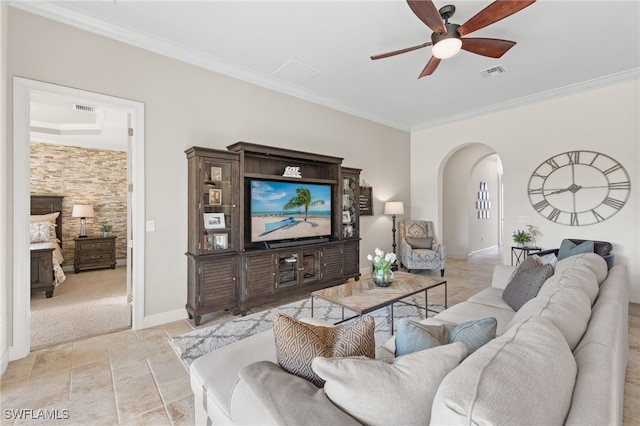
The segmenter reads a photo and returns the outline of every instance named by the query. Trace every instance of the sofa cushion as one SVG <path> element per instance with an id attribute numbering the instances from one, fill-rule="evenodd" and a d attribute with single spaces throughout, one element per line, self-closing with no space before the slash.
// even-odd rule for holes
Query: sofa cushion
<path id="1" fill-rule="evenodd" d="M 513 277 L 502 293 L 502 298 L 514 311 L 518 311 L 522 306 L 537 295 L 541 287 L 547 279 L 553 275 L 554 271 L 553 267 L 549 264 L 543 265 L 538 264 L 534 258 L 528 257 L 525 261 L 522 266 L 516 270 Z M 532 266 L 526 265 L 524 263 L 533 264 Z"/>
<path id="2" fill-rule="evenodd" d="M 528 302 L 516 313 L 508 327 L 512 326 L 524 319 L 531 317 L 541 317 L 546 319 L 553 323 L 563 335 L 571 350 L 573 350 L 579 342 L 583 335 L 588 325 L 591 313 L 591 303 L 585 291 L 578 287 L 565 286 L 558 288 L 551 288 Z"/>
<path id="3" fill-rule="evenodd" d="M 244 384 L 255 398 L 250 404 L 250 408 L 245 404 L 238 404 L 237 411 L 232 404 L 232 417 L 235 424 L 266 424 L 267 420 L 273 420 L 273 424 L 304 425 L 322 419 L 323 424 L 348 425 L 359 425 L 357 421 L 334 405 L 326 396 L 324 391 L 307 380 L 288 373 L 276 364 L 266 361 L 261 361 L 249 365 L 239 371 L 239 376 L 242 380 L 234 393 L 242 392 L 239 388 Z M 253 411 L 257 409 L 255 399 L 259 401 L 266 412 L 261 419 L 256 419 Z"/>
<path id="4" fill-rule="evenodd" d="M 608 269 L 606 260 L 599 255 L 594 253 L 587 253 L 569 257 L 558 262 L 556 269 L 556 273 L 562 273 L 565 271 L 580 267 L 589 269 L 596 277 L 598 285 L 601 285 L 608 276 Z"/>
<path id="5" fill-rule="evenodd" d="M 589 240 L 583 242 L 579 244 L 577 244 L 572 241 L 568 239 L 564 239 L 562 242 L 558 252 L 558 261 L 578 254 L 585 253 L 594 253 L 594 242 Z"/>
<path id="6" fill-rule="evenodd" d="M 402 319 L 398 322 L 395 340 L 395 354 L 398 356 L 451 343 L 460 342 L 465 344 L 470 353 L 472 353 L 495 337 L 497 322 L 495 318 L 485 318 L 467 322 L 459 325 L 446 324 L 438 325 L 430 325 L 406 319 Z"/>
<path id="7" fill-rule="evenodd" d="M 340 408 L 362 423 L 370 425 L 421 425 L 428 424 L 431 416 L 431 403 L 438 387 L 443 378 L 459 365 L 469 352 L 462 342 L 458 342 L 401 356 L 390 361 L 361 358 L 314 358 L 313 363 L 313 370 L 326 381 L 324 390 L 329 399 Z"/>
<path id="8" fill-rule="evenodd" d="M 432 246 L 433 238 L 428 237 L 426 238 L 420 238 L 410 237 L 408 236 L 405 238 L 408 244 L 414 249 L 432 249 Z"/>
<path id="9" fill-rule="evenodd" d="M 273 328 L 277 358 L 279 365 L 288 372 L 304 378 L 321 387 L 324 382 L 311 368 L 311 363 L 314 357 L 339 357 L 363 355 L 371 358 L 375 358 L 375 323 L 373 317 L 366 315 L 359 318 L 353 322 L 333 327 L 318 326 L 299 321 L 284 314 L 276 313 L 273 319 Z"/>
<path id="10" fill-rule="evenodd" d="M 493 340 L 468 357 L 441 382 L 433 402 L 431 424 L 480 424 L 511 425 L 533 422 L 537 424 L 562 424 L 568 413 L 577 370 L 575 360 L 562 335 L 555 326 L 545 319 L 532 317 L 519 322 L 512 327 L 503 335 Z"/>

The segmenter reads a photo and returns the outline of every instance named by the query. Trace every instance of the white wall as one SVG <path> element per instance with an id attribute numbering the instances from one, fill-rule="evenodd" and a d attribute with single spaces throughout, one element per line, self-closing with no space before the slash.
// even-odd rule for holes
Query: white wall
<path id="1" fill-rule="evenodd" d="M 222 149 L 240 140 L 345 158 L 343 165 L 363 169 L 362 177 L 374 188 L 374 216 L 361 220 L 361 266 L 369 267 L 366 257 L 376 247 L 391 250 L 391 218 L 382 215 L 383 202 L 390 199 L 405 200 L 409 209 L 409 133 L 401 131 L 234 79 L 18 10 L 9 8 L 9 77 L 18 76 L 134 100 L 145 103 L 145 207 L 148 219 L 156 222 L 156 232 L 146 234 L 145 285 L 144 316 L 173 312 L 185 316 L 186 291 L 187 201 L 187 163 L 184 150 L 194 145 Z M 4 166 L 10 169 L 10 160 L 3 156 Z M 11 185 L 12 175 L 7 171 L 7 185 Z M 13 112 L 6 110 L 9 123 Z"/>
<path id="2" fill-rule="evenodd" d="M 558 247 L 562 239 L 569 237 L 609 241 L 613 243 L 616 262 L 628 266 L 631 283 L 631 301 L 640 302 L 639 198 L 640 192 L 639 168 L 640 110 L 640 83 L 636 80 L 576 94 L 413 133 L 411 139 L 411 155 L 412 215 L 437 218 L 436 227 L 442 230 L 442 211 L 438 210 L 442 203 L 434 203 L 432 198 L 442 199 L 442 167 L 448 157 L 461 146 L 473 142 L 483 143 L 493 148 L 502 161 L 504 170 L 504 230 L 503 243 L 506 248 L 512 245 L 511 232 L 524 226 L 516 222 L 519 216 L 527 216 L 539 232 L 536 243 L 545 248 Z M 527 193 L 528 178 L 538 165 L 553 155 L 576 149 L 591 150 L 604 153 L 619 161 L 631 176 L 632 194 L 623 209 L 610 219 L 595 225 L 574 227 L 555 224 L 540 216 L 530 204 Z M 420 192 L 434 194 L 428 197 L 416 196 L 419 187 Z M 509 253 L 505 253 L 505 263 L 509 262 Z"/>
<path id="3" fill-rule="evenodd" d="M 8 363 L 9 354 L 8 350 L 12 332 L 9 317 L 12 311 L 11 301 L 8 297 L 7 289 L 12 283 L 11 278 L 10 260 L 8 256 L 11 240 L 8 233 L 9 229 L 8 222 L 8 188 L 10 180 L 8 176 L 10 165 L 7 160 L 10 156 L 8 147 L 9 135 L 7 128 L 7 115 L 3 113 L 0 117 L 0 160 L 0 197 L 0 374 L 4 372 Z M 7 71 L 7 22 L 8 8 L 6 2 L 0 2 L 0 111 L 7 111 L 8 102 L 7 91 L 8 82 Z"/>

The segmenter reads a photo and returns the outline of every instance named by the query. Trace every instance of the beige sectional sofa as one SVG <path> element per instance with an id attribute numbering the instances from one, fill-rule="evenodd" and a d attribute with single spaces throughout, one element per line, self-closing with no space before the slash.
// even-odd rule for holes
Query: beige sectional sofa
<path id="1" fill-rule="evenodd" d="M 497 337 L 467 357 L 434 386 L 435 395 L 429 415 L 431 424 L 533 424 L 610 425 L 622 423 L 624 384 L 628 353 L 628 317 L 629 285 L 626 268 L 620 264 L 608 270 L 606 262 L 597 254 L 590 253 L 573 256 L 558 262 L 553 276 L 546 281 L 536 296 L 515 312 L 500 297 L 514 267 L 496 265 L 491 287 L 423 322 L 429 324 L 458 323 L 489 317 L 497 318 Z M 298 377 L 289 374 L 277 367 L 273 331 L 265 331 L 201 357 L 191 365 L 191 383 L 195 398 L 196 424 L 360 424 L 348 407 L 338 408 L 321 389 Z M 376 358 L 394 357 L 394 339 L 376 349 Z M 388 407 L 381 407 L 391 413 L 400 408 L 390 397 Z M 420 370 L 411 374 L 420 381 Z M 425 423 L 424 418 L 416 419 L 416 423 Z M 367 393 L 361 395 L 366 402 Z"/>

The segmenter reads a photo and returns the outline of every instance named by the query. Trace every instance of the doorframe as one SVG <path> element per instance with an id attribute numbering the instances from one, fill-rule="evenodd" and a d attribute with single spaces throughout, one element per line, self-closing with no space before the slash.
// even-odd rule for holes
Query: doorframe
<path id="1" fill-rule="evenodd" d="M 142 326 L 144 317 L 144 282 L 145 237 L 144 170 L 144 104 L 140 102 L 14 76 L 13 81 L 13 251 L 13 341 L 10 347 L 10 361 L 27 356 L 30 351 L 30 286 L 24 284 L 30 282 L 29 227 L 30 197 L 30 101 L 31 93 L 39 93 L 80 98 L 114 108 L 126 111 L 130 114 L 133 129 L 132 146 L 130 153 L 132 166 L 131 175 L 133 187 L 131 208 L 132 232 L 133 240 L 127 242 L 129 256 L 133 255 L 133 242 L 135 242 L 135 255 L 132 260 L 133 298 L 133 309 L 132 326 L 134 330 Z"/>

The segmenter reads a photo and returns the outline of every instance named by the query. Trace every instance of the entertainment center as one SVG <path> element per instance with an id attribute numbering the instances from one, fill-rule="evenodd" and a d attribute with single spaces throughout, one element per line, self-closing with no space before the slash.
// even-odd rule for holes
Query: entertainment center
<path id="1" fill-rule="evenodd" d="M 343 167 L 341 158 L 243 142 L 237 142 L 223 150 L 193 147 L 185 151 L 188 162 L 188 292 L 186 308 L 190 318 L 199 326 L 202 315 L 219 310 L 245 313 L 250 307 L 303 294 L 345 282 L 350 278 L 359 279 L 359 215 L 358 206 L 360 169 Z"/>

